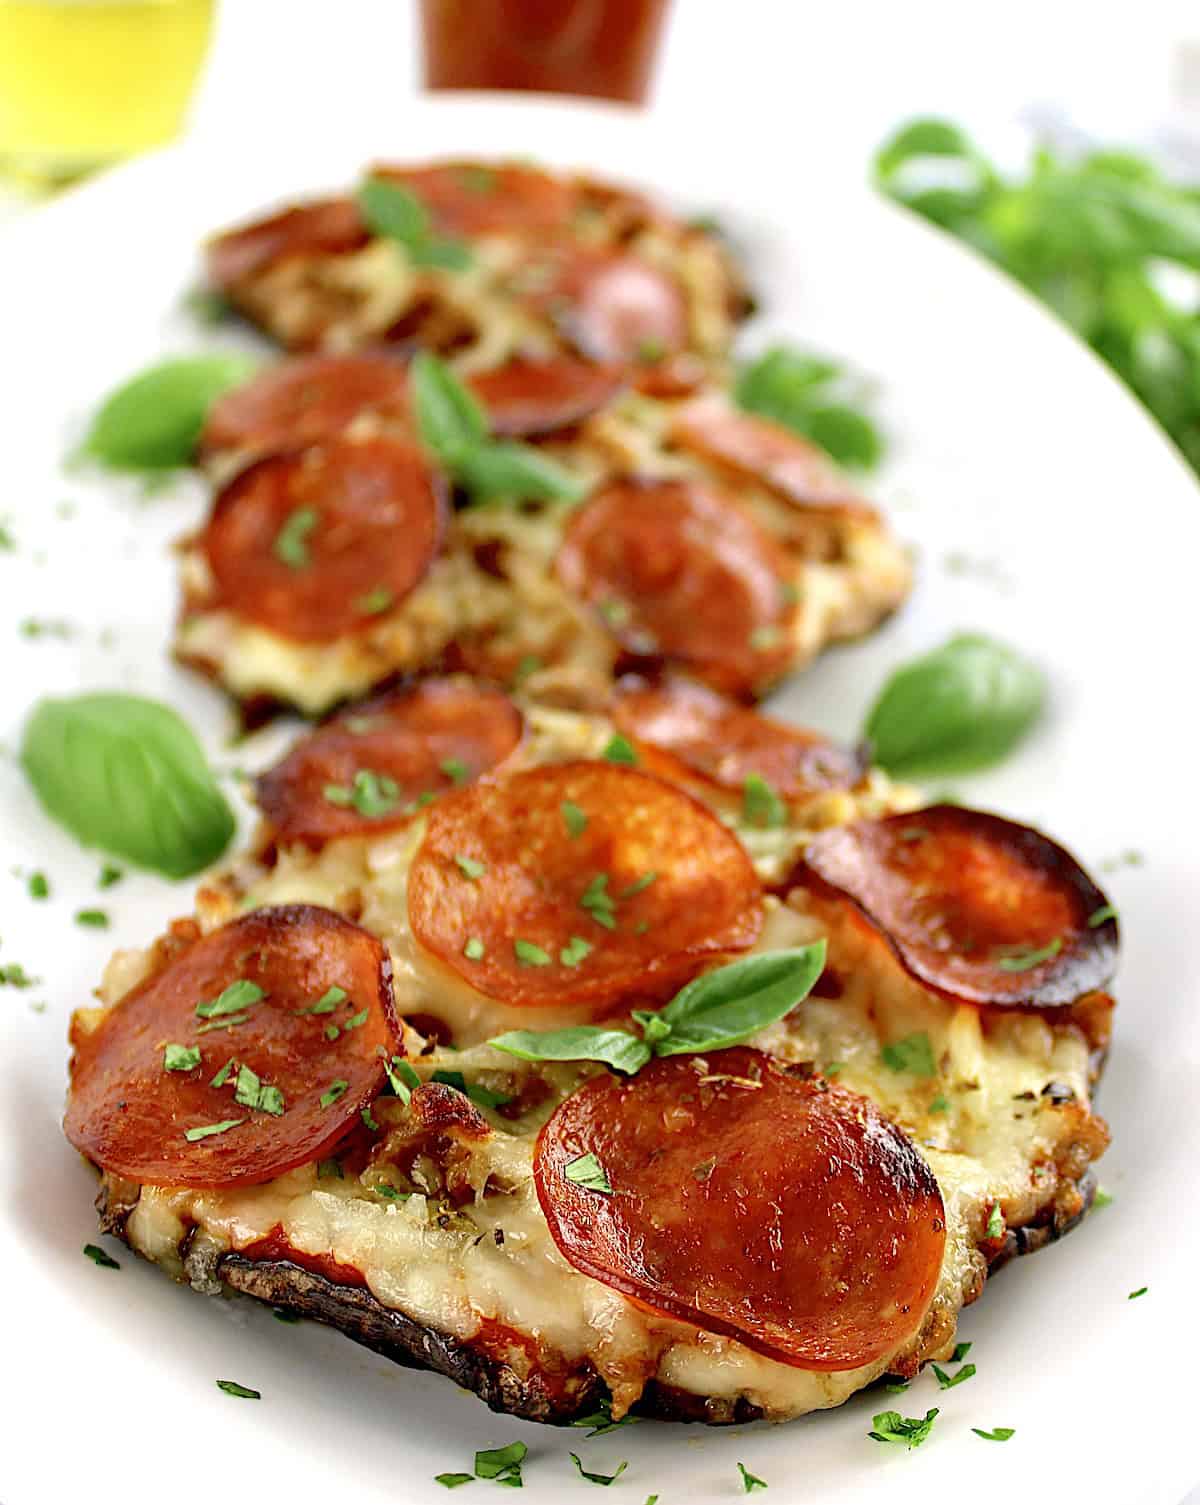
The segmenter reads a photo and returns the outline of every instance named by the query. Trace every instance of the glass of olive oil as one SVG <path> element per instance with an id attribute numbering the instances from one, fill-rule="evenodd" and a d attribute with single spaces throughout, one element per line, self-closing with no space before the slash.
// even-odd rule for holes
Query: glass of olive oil
<path id="1" fill-rule="evenodd" d="M 0 173 L 33 186 L 55 186 L 123 156 L 164 143 L 178 134 L 209 43 L 215 0 L 0 0 Z"/>

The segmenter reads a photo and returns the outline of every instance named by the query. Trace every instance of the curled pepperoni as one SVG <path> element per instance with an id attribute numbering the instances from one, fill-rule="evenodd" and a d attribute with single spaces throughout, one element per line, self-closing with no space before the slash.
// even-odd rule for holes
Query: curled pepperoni
<path id="1" fill-rule="evenodd" d="M 745 693 L 770 682 L 787 667 L 793 607 L 785 584 L 792 570 L 784 552 L 760 525 L 725 494 L 701 483 L 679 480 L 642 481 L 630 478 L 598 492 L 571 516 L 556 561 L 557 576 L 566 589 L 598 609 L 610 631 L 634 656 L 682 661 L 728 693 Z"/>
<path id="2" fill-rule="evenodd" d="M 383 1086 L 383 1054 L 401 1049 L 387 952 L 377 939 L 331 910 L 300 904 L 254 911 L 195 941 L 133 990 L 88 1033 L 76 1027 L 65 1131 L 72 1144 L 104 1169 L 147 1184 L 206 1187 L 264 1182 L 323 1156 L 345 1133 Z M 200 1053 L 199 1063 L 185 1066 L 169 1045 Z M 241 983 L 240 1000 L 226 992 Z"/>
<path id="3" fill-rule="evenodd" d="M 864 521 L 878 521 L 878 512 L 857 494 L 824 450 L 783 426 L 756 415 L 738 412 L 723 402 L 705 398 L 684 408 L 676 417 L 669 436 L 678 445 L 706 459 L 734 478 L 756 480 L 796 507 L 858 518 Z"/>
<path id="4" fill-rule="evenodd" d="M 531 306 L 554 320 L 564 338 L 589 360 L 614 363 L 656 360 L 687 345 L 689 334 L 687 302 L 680 287 L 667 273 L 637 255 L 570 246 L 543 251 L 514 274 L 513 283 Z"/>
<path id="5" fill-rule="evenodd" d="M 1111 979 L 1117 958 L 1118 930 L 1115 915 L 1104 894 L 1069 853 L 1036 830 L 981 811 L 944 804 L 901 815 L 834 828 L 818 835 L 805 851 L 807 870 L 850 901 L 884 938 L 906 970 L 919 981 L 949 998 L 991 1005 L 1067 1005 Z"/>
<path id="6" fill-rule="evenodd" d="M 446 507 L 443 485 L 414 443 L 377 437 L 360 443 L 338 438 L 321 446 L 270 456 L 242 471 L 219 495 L 203 540 L 220 602 L 240 616 L 294 641 L 319 642 L 371 627 L 381 613 L 401 602 L 423 578 L 441 543 Z"/>
<path id="7" fill-rule="evenodd" d="M 298 204 L 248 224 L 231 229 L 210 240 L 205 253 L 209 278 L 218 287 L 231 291 L 276 264 L 291 257 L 337 255 L 355 251 L 367 243 L 368 236 L 353 200 L 346 198 L 333 198 Z"/>
<path id="8" fill-rule="evenodd" d="M 224 450 L 252 451 L 259 454 L 304 446 L 338 436 L 365 411 L 393 420 L 407 418 L 407 379 L 402 365 L 385 357 L 369 355 L 303 355 L 280 361 L 243 385 L 221 396 L 210 409 L 200 441 L 201 456 Z"/>
<path id="9" fill-rule="evenodd" d="M 469 236 L 506 232 L 541 233 L 569 226 L 576 206 L 576 193 L 569 181 L 533 167 L 512 163 L 492 164 L 466 160 L 419 166 L 376 164 L 369 175 L 399 184 L 417 197 L 428 211 L 434 228 L 443 234 Z"/>
<path id="10" fill-rule="evenodd" d="M 490 431 L 497 436 L 526 438 L 546 435 L 577 425 L 610 402 L 625 383 L 624 373 L 618 368 L 566 357 L 545 361 L 514 360 L 501 367 L 471 377 L 469 384 L 487 409 Z"/>
<path id="11" fill-rule="evenodd" d="M 522 716 L 506 695 L 497 690 L 451 680 L 428 680 L 413 686 L 392 690 L 341 713 L 299 741 L 281 761 L 257 779 L 256 798 L 279 844 L 303 843 L 315 848 L 341 836 L 370 834 L 405 824 L 430 798 L 475 779 L 502 762 L 517 747 L 523 732 Z"/>
<path id="12" fill-rule="evenodd" d="M 919 1329 L 937 1285 L 945 1243 L 943 1199 L 931 1170 L 902 1130 L 859 1095 L 789 1071 L 755 1049 L 739 1047 L 700 1057 L 661 1058 L 629 1080 L 606 1074 L 592 1078 L 561 1104 L 538 1136 L 534 1168 L 536 1188 L 555 1243 L 570 1265 L 651 1309 L 726 1335 L 775 1360 L 812 1371 L 857 1369 L 892 1352 Z M 589 1153 L 597 1158 L 613 1190 L 606 1194 L 570 1179 L 569 1167 Z"/>
<path id="13" fill-rule="evenodd" d="M 598 1014 L 630 998 L 665 997 L 696 973 L 706 959 L 751 947 L 761 928 L 760 886 L 742 846 L 708 810 L 683 792 L 626 765 L 579 761 L 530 769 L 496 784 L 481 784 L 446 797 L 431 807 L 426 835 L 414 860 L 408 883 L 409 918 L 417 940 L 484 994 L 512 1005 L 584 1004 Z"/>
<path id="14" fill-rule="evenodd" d="M 862 778 L 867 768 L 861 753 L 840 748 L 818 733 L 788 725 L 730 701 L 704 687 L 675 679 L 653 686 L 633 678 L 620 685 L 612 712 L 614 723 L 648 753 L 667 778 L 681 769 L 723 789 L 741 791 L 750 775 L 759 775 L 784 799 L 802 800 L 830 790 L 849 789 Z"/>

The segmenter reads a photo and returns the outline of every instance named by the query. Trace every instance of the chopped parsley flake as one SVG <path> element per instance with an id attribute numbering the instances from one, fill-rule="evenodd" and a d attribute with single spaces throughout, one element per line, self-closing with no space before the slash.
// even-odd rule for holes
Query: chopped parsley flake
<path id="1" fill-rule="evenodd" d="M 620 900 L 626 900 L 634 897 L 644 891 L 656 881 L 658 875 L 654 870 L 644 874 L 624 889 L 618 896 Z"/>
<path id="2" fill-rule="evenodd" d="M 1102 1187 L 1097 1189 L 1093 1201 L 1093 1207 L 1097 1210 L 1112 1204 L 1114 1199 L 1113 1195 Z"/>
<path id="3" fill-rule="evenodd" d="M 318 1179 L 344 1179 L 344 1173 L 340 1162 L 336 1157 L 319 1160 L 317 1164 L 317 1173 Z"/>
<path id="4" fill-rule="evenodd" d="M 7 985 L 22 989 L 30 988 L 37 985 L 41 979 L 30 976 L 19 962 L 0 965 L 0 985 Z"/>
<path id="5" fill-rule="evenodd" d="M 185 1139 L 189 1142 L 195 1142 L 205 1138 L 224 1133 L 231 1129 L 245 1123 L 245 1118 L 237 1118 L 191 1128 L 185 1131 Z"/>
<path id="6" fill-rule="evenodd" d="M 562 802 L 560 807 L 562 816 L 569 835 L 573 839 L 579 837 L 586 830 L 588 823 L 587 814 L 576 804 L 570 800 Z"/>
<path id="7" fill-rule="evenodd" d="M 441 761 L 440 766 L 441 771 L 450 779 L 454 785 L 460 786 L 467 782 L 470 776 L 468 766 L 459 758 L 448 758 Z"/>
<path id="8" fill-rule="evenodd" d="M 201 1053 L 199 1047 L 187 1046 L 174 1043 L 165 1044 L 163 1062 L 164 1070 L 168 1071 L 185 1072 L 193 1069 L 201 1063 Z"/>
<path id="9" fill-rule="evenodd" d="M 841 1061 L 834 1061 L 829 1063 L 823 1068 L 822 1075 L 827 1079 L 831 1079 L 839 1075 L 845 1069 L 845 1063 Z"/>
<path id="10" fill-rule="evenodd" d="M 456 865 L 468 880 L 475 881 L 485 874 L 487 870 L 486 864 L 463 854 L 455 854 L 454 861 Z"/>
<path id="11" fill-rule="evenodd" d="M 519 1486 L 521 1475 L 521 1465 L 528 1451 L 526 1444 L 522 1442 L 515 1442 L 504 1447 L 477 1451 L 474 1460 L 474 1472 L 477 1477 L 505 1482 L 514 1478 Z"/>
<path id="12" fill-rule="evenodd" d="M 928 1034 L 924 1032 L 916 1032 L 883 1046 L 881 1054 L 882 1061 L 891 1071 L 906 1072 L 923 1077 L 931 1077 L 938 1074 Z"/>
<path id="13" fill-rule="evenodd" d="M 597 1485 L 607 1487 L 614 1483 L 628 1467 L 628 1460 L 622 1460 L 614 1472 L 610 1475 L 589 1471 L 584 1468 L 578 1455 L 573 1452 L 569 1454 L 582 1478 Z"/>
<path id="14" fill-rule="evenodd" d="M 1004 972 L 1015 973 L 1027 971 L 1058 955 L 1063 945 L 1061 938 L 1056 937 L 1044 946 L 1036 949 L 1027 948 L 1007 951 L 996 958 L 998 967 Z"/>
<path id="15" fill-rule="evenodd" d="M 361 1111 L 360 1117 L 365 1127 L 372 1132 L 378 1132 L 379 1128 L 379 1124 L 374 1118 L 369 1107 L 365 1107 Z"/>
<path id="16" fill-rule="evenodd" d="M 619 1420 L 613 1420 L 611 1400 L 602 1397 L 595 1411 L 586 1416 L 577 1418 L 570 1425 L 580 1428 L 585 1427 L 589 1428 L 588 1436 L 589 1440 L 594 1437 L 607 1434 L 620 1427 L 636 1424 L 639 1418 L 631 1414 L 627 1414 Z"/>
<path id="17" fill-rule="evenodd" d="M 43 872 L 38 871 L 31 874 L 28 880 L 28 891 L 30 898 L 37 900 L 47 899 L 50 895 L 50 887 L 48 879 Z"/>
<path id="18" fill-rule="evenodd" d="M 487 952 L 484 942 L 479 937 L 473 936 L 468 938 L 463 947 L 463 954 L 468 960 L 477 961 L 482 960 Z"/>
<path id="19" fill-rule="evenodd" d="M 541 659 L 534 655 L 525 655 L 519 662 L 514 672 L 513 683 L 513 688 L 518 688 L 523 681 L 543 667 Z"/>
<path id="20" fill-rule="evenodd" d="M 939 1412 L 938 1408 L 930 1408 L 924 1418 L 903 1418 L 897 1411 L 886 1411 L 873 1416 L 873 1427 L 867 1436 L 879 1442 L 900 1444 L 910 1449 L 918 1446 L 927 1439 Z"/>
<path id="21" fill-rule="evenodd" d="M 395 599 L 393 593 L 385 587 L 378 587 L 357 598 L 354 603 L 356 610 L 365 615 L 378 615 L 390 609 Z"/>
<path id="22" fill-rule="evenodd" d="M 345 990 L 334 984 L 316 1001 L 301 1008 L 298 1012 L 304 1014 L 327 1014 L 332 1012 L 336 1007 L 347 999 L 348 995 Z"/>
<path id="23" fill-rule="evenodd" d="M 744 1493 L 749 1494 L 759 1490 L 766 1490 L 768 1486 L 765 1481 L 749 1472 L 740 1460 L 737 1465 L 741 1478 Z"/>
<path id="24" fill-rule="evenodd" d="M 409 1103 L 412 1090 L 422 1085 L 422 1080 L 409 1063 L 399 1056 L 393 1056 L 385 1068 L 386 1076 L 394 1094 L 405 1106 Z"/>
<path id="25" fill-rule="evenodd" d="M 124 876 L 124 871 L 112 863 L 105 863 L 102 868 L 97 880 L 97 886 L 102 890 L 106 890 L 121 881 Z"/>
<path id="26" fill-rule="evenodd" d="M 998 1202 L 997 1203 L 992 1206 L 988 1219 L 985 1232 L 988 1239 L 995 1239 L 1003 1237 L 1005 1228 L 1003 1214 Z"/>
<path id="27" fill-rule="evenodd" d="M 579 965 L 592 951 L 592 945 L 582 938 L 577 936 L 572 936 L 567 946 L 562 948 L 559 953 L 560 963 L 564 966 L 573 968 Z"/>
<path id="28" fill-rule="evenodd" d="M 611 931 L 616 928 L 615 903 L 608 891 L 609 878 L 607 874 L 599 873 L 590 879 L 579 901 L 580 907 L 587 911 L 595 921 Z"/>
<path id="29" fill-rule="evenodd" d="M 81 1251 L 99 1267 L 109 1269 L 120 1269 L 120 1264 L 102 1248 L 92 1243 L 86 1243 Z"/>
<path id="30" fill-rule="evenodd" d="M 210 1081 L 210 1087 L 215 1088 L 221 1087 L 228 1079 L 236 1064 L 235 1058 L 230 1058 L 219 1070 Z"/>
<path id="31" fill-rule="evenodd" d="M 635 767 L 638 761 L 636 753 L 631 743 L 623 735 L 616 733 L 610 740 L 604 749 L 602 755 L 605 760 L 616 763 Z"/>
<path id="32" fill-rule="evenodd" d="M 267 996 L 261 987 L 247 979 L 239 979 L 227 987 L 214 999 L 198 1002 L 195 1008 L 196 1017 L 206 1019 L 217 1018 L 242 1012 Z"/>
<path id="33" fill-rule="evenodd" d="M 1096 909 L 1089 917 L 1087 923 L 1089 928 L 1095 929 L 1109 921 L 1117 918 L 1117 912 L 1113 904 L 1107 904 Z"/>
<path id="34" fill-rule="evenodd" d="M 533 966 L 545 966 L 550 964 L 551 959 L 549 953 L 534 943 L 522 938 L 516 938 L 513 943 L 513 947 L 516 958 L 522 965 Z"/>
<path id="35" fill-rule="evenodd" d="M 324 1093 L 322 1093 L 319 1101 L 322 1108 L 327 1108 L 340 1099 L 348 1089 L 349 1083 L 344 1079 L 337 1079 L 331 1083 Z"/>
<path id="36" fill-rule="evenodd" d="M 347 1031 L 361 1027 L 366 1022 L 369 1015 L 369 1007 L 365 1007 L 347 1019 L 342 1026 Z"/>
<path id="37" fill-rule="evenodd" d="M 475 1481 L 475 1475 L 467 1473 L 442 1473 L 435 1476 L 435 1481 L 447 1488 L 452 1489 Z"/>
<path id="38" fill-rule="evenodd" d="M 596 1155 L 590 1151 L 566 1163 L 564 1167 L 564 1174 L 568 1180 L 589 1190 L 611 1195 L 613 1190 L 606 1171 Z"/>
<path id="39" fill-rule="evenodd" d="M 943 1114 L 950 1110 L 951 1104 L 949 1099 L 939 1092 L 930 1103 L 927 1112 L 932 1115 L 935 1114 Z"/>
<path id="40" fill-rule="evenodd" d="M 354 808 L 358 814 L 368 819 L 381 818 L 394 812 L 399 802 L 399 787 L 393 779 L 368 769 L 358 769 L 351 785 L 324 785 L 323 796 L 326 801 L 343 808 Z"/>
<path id="41" fill-rule="evenodd" d="M 236 1382 L 228 1380 L 216 1380 L 217 1387 L 225 1393 L 240 1398 L 261 1399 L 261 1391 L 243 1386 Z"/>
<path id="42" fill-rule="evenodd" d="M 1131 1300 L 1136 1299 L 1147 1294 L 1148 1290 L 1147 1285 L 1130 1292 L 1127 1299 Z"/>
<path id="43" fill-rule="evenodd" d="M 98 909 L 84 909 L 76 912 L 75 921 L 78 925 L 90 928 L 107 929 L 110 924 L 110 917 L 106 911 Z"/>
<path id="44" fill-rule="evenodd" d="M 934 1362 L 932 1368 L 937 1380 L 940 1389 L 945 1390 L 952 1388 L 974 1377 L 977 1371 L 975 1365 L 970 1363 L 966 1364 L 952 1376 Z"/>
<path id="45" fill-rule="evenodd" d="M 962 1362 L 973 1346 L 970 1341 L 957 1343 L 952 1353 L 950 1362 L 957 1364 Z"/>
<path id="46" fill-rule="evenodd" d="M 990 1431 L 978 1428 L 972 1428 L 973 1433 L 984 1439 L 1001 1442 L 1009 1440 L 1015 1433 L 1015 1428 L 1007 1427 L 996 1427 Z"/>
<path id="47" fill-rule="evenodd" d="M 301 1316 L 297 1313 L 283 1308 L 276 1307 L 272 1309 L 272 1316 L 279 1322 L 290 1325 L 297 1324 L 302 1320 Z"/>
<path id="48" fill-rule="evenodd" d="M 308 548 L 308 537 L 320 520 L 318 510 L 312 507 L 300 507 L 291 512 L 275 537 L 272 547 L 275 557 L 291 569 L 296 570 L 307 568 L 311 561 Z"/>
<path id="49" fill-rule="evenodd" d="M 788 808 L 771 784 L 759 774 L 751 773 L 745 779 L 743 789 L 742 816 L 746 824 L 766 829 L 775 829 L 785 826 L 788 820 Z"/>
<path id="50" fill-rule="evenodd" d="M 235 1083 L 234 1100 L 244 1106 L 276 1116 L 281 1116 L 285 1108 L 284 1098 L 279 1088 L 263 1083 L 257 1074 L 244 1064 L 239 1067 Z"/>

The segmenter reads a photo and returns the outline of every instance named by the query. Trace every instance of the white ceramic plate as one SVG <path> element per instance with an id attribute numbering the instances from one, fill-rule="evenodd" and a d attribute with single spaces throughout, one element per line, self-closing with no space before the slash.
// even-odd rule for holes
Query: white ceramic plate
<path id="1" fill-rule="evenodd" d="M 741 1495 L 736 1459 L 769 1482 L 772 1500 L 901 1502 L 1015 1491 L 1124 1505 L 1174 1505 L 1198 1474 L 1192 1414 L 1200 1080 L 1200 950 L 1195 943 L 1195 666 L 1200 500 L 1192 478 L 1157 431 L 1092 358 L 1034 305 L 970 255 L 857 188 L 819 182 L 793 156 L 776 161 L 724 120 L 661 128 L 614 110 L 538 101 L 443 99 L 341 120 L 326 114 L 259 141 L 144 160 L 61 201 L 0 241 L 0 389 L 6 394 L 1 498 L 18 550 L 1 556 L 0 962 L 18 961 L 44 981 L 29 992 L 0 987 L 2 1405 L 0 1496 L 9 1505 L 113 1494 L 129 1505 L 233 1495 L 250 1500 L 443 1501 L 434 1473 L 468 1467 L 474 1449 L 523 1437 L 530 1449 L 524 1498 L 534 1505 L 591 1495 L 566 1453 L 607 1471 L 629 1458 L 613 1501 L 727 1501 Z M 964 626 L 999 633 L 1044 663 L 1054 691 L 1051 716 L 1020 753 L 995 774 L 957 783 L 964 798 L 1046 825 L 1093 867 L 1132 849 L 1145 859 L 1106 875 L 1126 936 L 1116 1040 L 1101 1099 L 1115 1136 L 1101 1173 L 1116 1201 L 1063 1243 L 1004 1271 L 962 1322 L 979 1375 L 943 1396 L 926 1375 L 902 1399 L 876 1394 L 787 1426 L 715 1431 L 647 1423 L 594 1441 L 493 1416 L 444 1380 L 403 1370 L 314 1325 L 282 1326 L 252 1302 L 200 1299 L 119 1250 L 120 1272 L 96 1268 L 80 1252 L 94 1234 L 92 1178 L 59 1133 L 69 1009 L 86 1000 L 113 945 L 141 945 L 190 905 L 190 887 L 137 876 L 98 894 L 99 857 L 80 851 L 38 811 L 12 758 L 24 712 L 40 693 L 123 687 L 169 700 L 203 732 L 219 764 L 245 762 L 224 703 L 165 657 L 175 597 L 169 543 L 202 516 L 202 488 L 187 481 L 151 500 L 110 479 L 66 474 L 62 461 L 99 394 L 153 358 L 215 342 L 178 310 L 202 233 L 281 195 L 350 181 L 366 159 L 446 152 L 529 154 L 651 184 L 683 204 L 719 211 L 742 241 L 766 310 L 746 342 L 784 333 L 845 354 L 874 376 L 894 447 L 881 494 L 921 563 L 914 602 L 870 642 L 833 653 L 778 700 L 780 710 L 838 734 L 852 734 L 888 667 Z M 912 1454 L 868 1441 L 871 1413 L 899 1402 L 911 1415 L 942 1406 L 932 1439 Z M 113 914 L 109 934 L 76 927 L 73 912 L 101 904 Z M 26 617 L 67 621 L 71 636 L 21 637 Z M 219 1376 L 261 1389 L 261 1402 L 233 1400 L 214 1387 Z M 47 871 L 53 898 L 30 902 L 22 873 Z M 980 1440 L 971 1427 L 1015 1426 L 1008 1444 Z"/>

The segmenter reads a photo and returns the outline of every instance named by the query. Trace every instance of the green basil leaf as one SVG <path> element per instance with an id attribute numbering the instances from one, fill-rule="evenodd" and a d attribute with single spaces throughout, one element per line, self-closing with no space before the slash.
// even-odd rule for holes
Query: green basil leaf
<path id="1" fill-rule="evenodd" d="M 483 409 L 477 400 L 445 363 L 427 351 L 421 351 L 414 358 L 409 368 L 410 381 L 416 415 L 423 442 L 442 464 L 453 471 L 460 461 L 487 439 L 487 420 Z"/>
<path id="2" fill-rule="evenodd" d="M 550 1032 L 511 1031 L 487 1042 L 494 1047 L 521 1059 L 533 1061 L 565 1061 L 588 1060 L 601 1062 L 627 1074 L 634 1074 L 651 1059 L 650 1049 L 643 1041 L 627 1031 L 587 1026 L 580 1026 Z"/>
<path id="3" fill-rule="evenodd" d="M 172 878 L 188 877 L 211 864 L 226 848 L 236 829 L 233 814 L 207 765 L 201 746 L 185 722 L 169 707 L 141 697 L 117 693 L 92 693 L 38 702 L 25 725 L 20 756 L 24 771 L 47 812 L 86 846 L 92 846 Z"/>
<path id="4" fill-rule="evenodd" d="M 505 498 L 573 502 L 579 500 L 587 489 L 585 484 L 556 461 L 529 446 L 514 442 L 495 442 L 482 445 L 460 456 L 453 466 L 456 478 L 479 503 Z"/>
<path id="5" fill-rule="evenodd" d="M 1040 670 L 1010 647 L 980 634 L 962 634 L 893 672 L 868 715 L 864 733 L 873 745 L 875 761 L 891 773 L 903 777 L 964 773 L 992 765 L 1006 756 L 1033 726 L 1044 708 L 1045 686 Z"/>
<path id="6" fill-rule="evenodd" d="M 735 402 L 744 410 L 770 419 L 817 443 L 841 464 L 868 469 L 878 464 L 884 450 L 881 436 L 869 417 L 849 401 L 851 383 L 843 367 L 833 361 L 785 346 L 776 346 L 740 369 L 734 387 Z"/>
<path id="7" fill-rule="evenodd" d="M 83 452 L 104 464 L 119 470 L 162 470 L 190 464 L 211 403 L 224 392 L 247 381 L 259 363 L 246 355 L 227 353 L 171 360 L 150 368 L 129 380 L 107 397 L 93 419 L 83 445 Z"/>
<path id="8" fill-rule="evenodd" d="M 659 1018 L 671 1027 L 669 1035 L 654 1044 L 655 1054 L 668 1055 L 721 1049 L 739 1042 L 783 1017 L 810 992 L 825 966 L 826 945 L 824 939 L 804 947 L 752 955 L 703 974 L 685 986 L 659 1013 Z"/>
<path id="9" fill-rule="evenodd" d="M 393 239 L 405 245 L 422 241 L 428 236 L 430 227 L 429 216 L 424 204 L 409 190 L 399 184 L 380 178 L 368 178 L 359 188 L 356 198 L 359 214 L 366 226 L 373 234 Z"/>
<path id="10" fill-rule="evenodd" d="M 975 161 L 976 153 L 965 133 L 953 123 L 938 118 L 924 118 L 915 120 L 900 128 L 876 154 L 874 166 L 877 180 L 885 184 L 903 167 L 913 161 L 933 157 L 962 159 L 969 162 Z"/>
<path id="11" fill-rule="evenodd" d="M 464 242 L 430 238 L 409 246 L 409 256 L 414 265 L 438 267 L 451 270 L 464 270 L 472 264 L 473 258 L 470 248 Z"/>

